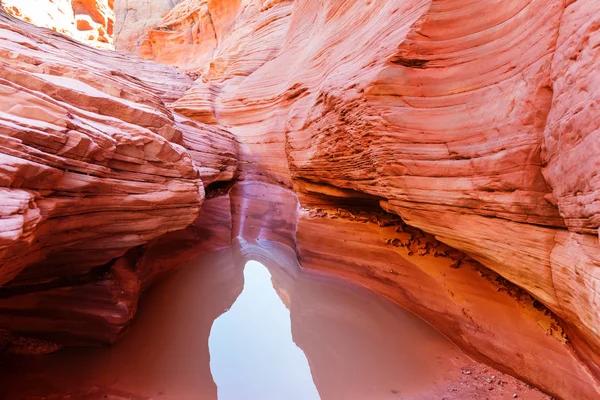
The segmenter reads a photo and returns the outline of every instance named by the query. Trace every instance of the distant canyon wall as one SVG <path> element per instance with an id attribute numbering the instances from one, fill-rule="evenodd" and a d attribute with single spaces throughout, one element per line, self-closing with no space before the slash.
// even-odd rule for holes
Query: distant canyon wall
<path id="1" fill-rule="evenodd" d="M 8 13 L 18 18 L 36 25 L 49 28 L 74 38 L 93 47 L 109 49 L 113 49 L 113 42 L 115 19 L 113 0 L 54 0 L 34 1 L 12 0 L 1 0 L 0 3 Z"/>

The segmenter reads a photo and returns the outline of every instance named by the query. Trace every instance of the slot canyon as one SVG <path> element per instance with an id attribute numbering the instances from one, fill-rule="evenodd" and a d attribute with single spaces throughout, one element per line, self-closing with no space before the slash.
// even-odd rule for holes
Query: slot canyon
<path id="1" fill-rule="evenodd" d="M 600 399 L 600 0 L 0 0 L 0 400 L 261 400 L 276 399 L 371 400 Z"/>

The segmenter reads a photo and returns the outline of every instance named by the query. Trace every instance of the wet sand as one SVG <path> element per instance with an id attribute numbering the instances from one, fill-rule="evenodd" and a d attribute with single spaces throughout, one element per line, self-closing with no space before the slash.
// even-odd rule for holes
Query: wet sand
<path id="1" fill-rule="evenodd" d="M 135 322 L 125 337 L 112 348 L 74 348 L 44 356 L 4 358 L 0 365 L 0 398 L 4 400 L 38 399 L 121 400 L 278 399 L 383 400 L 414 399 L 507 399 L 516 398 L 536 400 L 549 398 L 519 381 L 471 360 L 442 335 L 417 317 L 366 289 L 320 273 L 301 270 L 291 249 L 279 244 L 261 241 L 261 245 L 248 244 L 204 255 L 187 264 L 151 288 L 141 303 Z"/>

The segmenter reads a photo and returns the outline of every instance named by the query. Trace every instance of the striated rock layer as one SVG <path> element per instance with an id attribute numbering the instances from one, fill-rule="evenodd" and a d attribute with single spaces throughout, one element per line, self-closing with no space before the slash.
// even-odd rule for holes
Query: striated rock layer
<path id="1" fill-rule="evenodd" d="M 598 308 L 600 259 L 598 234 L 600 144 L 596 110 L 600 91 L 596 52 L 600 1 L 518 0 L 484 2 L 473 0 L 379 2 L 298 0 L 294 1 L 200 2 L 184 0 L 164 16 L 158 31 L 148 34 L 152 51 L 141 50 L 145 56 L 189 70 L 195 68 L 201 76 L 173 108 L 197 120 L 226 127 L 240 140 L 240 173 L 243 178 L 280 182 L 299 191 L 359 198 L 372 195 L 386 211 L 400 216 L 404 223 L 435 236 L 437 240 L 460 251 L 534 296 L 559 317 L 570 343 L 597 381 L 600 376 L 600 313 Z M 165 51 L 170 45 L 190 47 L 196 66 Z"/>
<path id="2" fill-rule="evenodd" d="M 140 290 L 128 284 L 146 281 L 146 265 L 134 253 L 114 262 L 130 248 L 191 223 L 198 212 L 206 184 L 238 178 L 248 180 L 230 191 L 231 220 L 220 202 L 214 202 L 215 237 L 222 241 L 221 228 L 231 223 L 236 237 L 276 240 L 295 248 L 304 267 L 326 270 L 374 289 L 422 316 L 472 354 L 564 398 L 593 399 L 600 395 L 600 314 L 598 310 L 600 253 L 598 248 L 600 140 L 596 118 L 599 93 L 597 59 L 600 1 L 526 0 L 411 0 L 394 2 L 346 0 L 331 2 L 312 0 L 117 0 L 116 48 L 187 71 L 189 75 L 135 58 L 86 49 L 60 35 L 29 27 L 3 15 L 0 19 L 3 97 L 0 124 L 5 140 L 2 229 L 0 240 L 0 276 L 7 314 L 35 313 L 37 302 L 15 301 L 16 295 L 41 295 L 45 303 L 74 304 L 78 291 L 45 293 L 78 285 L 118 282 L 102 292 L 108 308 L 94 307 L 102 317 L 117 304 L 125 306 L 100 341 L 109 341 L 129 320 Z M 51 335 L 62 328 L 22 321 L 21 331 Z M 157 257 L 157 271 L 170 268 L 168 261 L 160 260 L 161 239 L 145 248 Z M 91 335 L 68 328 L 66 342 Z"/>
<path id="3" fill-rule="evenodd" d="M 231 133 L 219 128 L 206 126 L 171 111 L 168 107 L 192 83 L 189 77 L 170 68 L 119 54 L 92 49 L 60 34 L 24 23 L 0 12 L 0 208 L 0 286 L 0 309 L 4 310 L 0 326 L 18 333 L 49 333 L 44 338 L 68 343 L 111 342 L 132 318 L 144 275 L 133 259 L 116 260 L 128 251 L 166 233 L 184 228 L 196 219 L 203 201 L 206 186 L 213 182 L 233 179 L 236 169 L 236 143 Z"/>

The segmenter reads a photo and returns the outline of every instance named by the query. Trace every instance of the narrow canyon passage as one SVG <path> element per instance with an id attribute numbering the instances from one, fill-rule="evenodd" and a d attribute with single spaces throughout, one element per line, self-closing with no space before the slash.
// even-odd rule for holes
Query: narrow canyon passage
<path id="1" fill-rule="evenodd" d="M 186 400 L 190 399 L 467 400 L 529 399 L 594 400 L 600 399 L 600 65 L 600 0 L 334 0 L 0 0 L 0 400 Z"/>
<path id="2" fill-rule="evenodd" d="M 253 244 L 242 241 L 239 245 L 206 253 L 188 262 L 150 289 L 128 334 L 112 348 L 68 349 L 40 357 L 11 357 L 0 363 L 0 396 L 3 400 L 66 399 L 175 399 L 179 400 L 284 399 L 357 399 L 391 400 L 406 399 L 509 399 L 516 393 L 520 398 L 536 400 L 545 396 L 510 377 L 474 362 L 443 336 L 417 317 L 368 290 L 322 273 L 302 270 L 289 246 L 269 241 Z"/>

